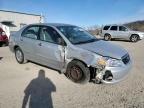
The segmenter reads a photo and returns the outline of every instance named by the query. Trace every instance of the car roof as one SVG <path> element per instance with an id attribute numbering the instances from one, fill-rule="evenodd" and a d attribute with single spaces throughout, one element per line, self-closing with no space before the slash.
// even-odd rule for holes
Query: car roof
<path id="1" fill-rule="evenodd" d="M 50 26 L 56 26 L 54 27 L 59 26 L 73 26 L 75 25 L 61 23 L 36 23 L 34 24 L 29 24 L 32 25 L 37 25 Z"/>
<path id="2" fill-rule="evenodd" d="M 121 24 L 107 24 L 109 25 L 104 25 L 104 27 L 107 26 L 125 26 Z"/>

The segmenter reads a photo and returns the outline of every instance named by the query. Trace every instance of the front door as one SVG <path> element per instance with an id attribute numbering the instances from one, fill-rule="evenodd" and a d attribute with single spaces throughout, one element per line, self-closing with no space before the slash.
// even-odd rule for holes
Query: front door
<path id="1" fill-rule="evenodd" d="M 129 32 L 127 28 L 123 26 L 119 26 L 119 32 L 120 38 L 129 38 Z"/>
<path id="2" fill-rule="evenodd" d="M 38 59 L 39 57 L 39 61 L 50 67 L 60 70 L 58 69 L 62 69 L 64 62 L 64 49 L 63 49 L 64 47 L 58 44 L 58 38 L 62 38 L 59 34 L 54 28 L 47 26 L 43 26 L 40 28 L 39 41 L 37 43 L 37 54 L 36 52 Z"/>

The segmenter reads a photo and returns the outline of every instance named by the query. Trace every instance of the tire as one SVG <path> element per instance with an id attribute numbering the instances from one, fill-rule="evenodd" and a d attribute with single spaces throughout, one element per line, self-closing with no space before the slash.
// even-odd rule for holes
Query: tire
<path id="1" fill-rule="evenodd" d="M 139 36 L 137 35 L 133 35 L 130 37 L 130 41 L 133 42 L 137 42 L 139 40 Z"/>
<path id="2" fill-rule="evenodd" d="M 111 35 L 109 34 L 105 34 L 104 36 L 104 40 L 109 41 L 111 40 Z"/>
<path id="3" fill-rule="evenodd" d="M 68 64 L 67 70 L 65 74 L 65 76 L 71 80 L 72 81 L 76 83 L 83 84 L 84 84 L 90 81 L 90 72 L 89 68 L 85 66 L 82 62 L 78 61 L 72 61 L 72 62 Z"/>
<path id="4" fill-rule="evenodd" d="M 4 43 L 0 46 L 5 47 L 7 45 Z"/>
<path id="5" fill-rule="evenodd" d="M 9 46 L 8 45 L 7 41 L 6 43 L 3 43 L 2 46 L 3 47 Z"/>
<path id="6" fill-rule="evenodd" d="M 8 46 L 9 46 L 9 42 L 6 42 L 5 45 Z"/>
<path id="7" fill-rule="evenodd" d="M 15 57 L 16 59 L 19 64 L 23 64 L 27 62 L 27 61 L 24 56 L 24 54 L 20 48 L 18 46 L 15 50 Z"/>
<path id="8" fill-rule="evenodd" d="M 9 45 L 9 43 L 7 42 L 2 42 L 1 44 L 0 42 L 0 47 L 4 47 Z"/>

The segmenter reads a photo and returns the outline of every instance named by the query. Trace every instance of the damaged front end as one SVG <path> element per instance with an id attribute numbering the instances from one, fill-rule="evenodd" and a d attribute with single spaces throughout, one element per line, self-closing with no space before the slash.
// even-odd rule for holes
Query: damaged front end
<path id="1" fill-rule="evenodd" d="M 132 62 L 131 59 L 128 54 L 120 59 L 116 59 L 108 57 L 105 57 L 99 54 L 93 53 L 92 52 L 81 49 L 74 48 L 70 47 L 66 52 L 66 56 L 65 54 L 66 60 L 65 58 L 66 65 L 65 65 L 63 73 L 65 73 L 66 70 L 69 63 L 74 60 L 79 60 L 86 64 L 90 71 L 90 81 L 97 83 L 113 84 L 121 81 L 127 76 L 132 66 Z"/>
<path id="2" fill-rule="evenodd" d="M 92 83 L 93 82 L 97 84 L 99 84 L 105 81 L 111 81 L 113 78 L 113 76 L 111 72 L 110 71 L 106 71 L 105 67 L 106 69 L 106 64 L 104 59 L 103 58 L 99 58 L 101 59 L 98 59 L 97 64 L 97 66 L 92 69 L 94 70 L 91 69 L 92 78 L 91 76 Z"/>
<path id="3" fill-rule="evenodd" d="M 97 66 L 93 67 L 94 69 L 95 67 L 95 71 L 92 71 L 91 74 L 93 74 L 93 77 L 91 77 L 91 80 L 96 83 L 99 83 L 112 84 L 119 82 L 125 79 L 129 72 L 132 67 L 132 61 L 129 56 L 129 60 L 128 58 L 126 63 L 125 61 L 127 60 L 123 59 L 125 60 L 121 59 L 123 60 L 116 60 L 119 62 L 116 62 L 116 61 L 112 64 L 112 62 L 108 63 L 108 61 L 104 62 L 106 60 L 104 59 L 99 60 L 99 62 L 97 62 Z M 117 63 L 117 66 L 113 64 L 116 63 Z M 110 65 L 114 65 L 112 66 Z"/>
<path id="4" fill-rule="evenodd" d="M 100 70 L 102 69 L 96 69 L 95 74 L 95 78 L 94 76 L 91 80 L 95 83 L 97 84 L 104 83 L 106 81 L 112 81 L 113 77 L 112 73 L 109 71 L 104 70 L 106 69 Z M 93 72 L 93 74 L 94 74 L 94 73 Z"/>

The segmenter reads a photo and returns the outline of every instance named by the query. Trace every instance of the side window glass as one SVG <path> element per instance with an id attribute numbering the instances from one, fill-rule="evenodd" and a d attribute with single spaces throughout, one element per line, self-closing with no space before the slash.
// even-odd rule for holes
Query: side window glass
<path id="1" fill-rule="evenodd" d="M 108 30 L 110 26 L 106 26 L 102 29 L 104 30 Z"/>
<path id="2" fill-rule="evenodd" d="M 40 31 L 40 40 L 52 43 L 58 44 L 58 39 L 61 38 L 61 37 L 58 32 L 51 27 L 42 27 Z"/>
<path id="3" fill-rule="evenodd" d="M 115 31 L 117 31 L 117 26 L 112 26 L 110 30 Z"/>
<path id="4" fill-rule="evenodd" d="M 31 27 L 27 28 L 29 29 L 24 30 L 24 32 L 22 34 L 23 37 L 25 37 L 33 39 L 37 39 L 38 37 L 39 27 L 35 26 Z"/>
<path id="5" fill-rule="evenodd" d="M 127 28 L 123 26 L 119 26 L 119 31 L 127 31 Z"/>

